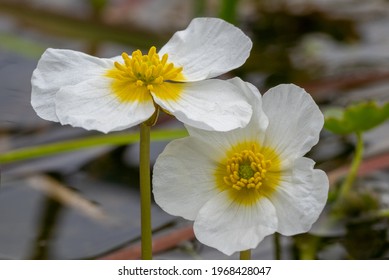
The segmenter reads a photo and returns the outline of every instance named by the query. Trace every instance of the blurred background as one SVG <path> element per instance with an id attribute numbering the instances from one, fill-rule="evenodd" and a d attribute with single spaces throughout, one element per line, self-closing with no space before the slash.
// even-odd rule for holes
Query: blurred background
<path id="1" fill-rule="evenodd" d="M 243 66 L 221 77 L 227 78 L 237 75 L 258 87 L 263 94 L 270 87 L 283 83 L 294 83 L 305 88 L 324 111 L 334 106 L 345 107 L 356 102 L 373 100 L 380 104 L 389 103 L 389 0 L 116 0 L 0 0 L 0 155 L 22 148 L 93 136 L 102 134 L 45 121 L 37 117 L 30 104 L 31 85 L 30 78 L 39 58 L 46 48 L 60 48 L 82 51 L 98 57 L 111 57 L 138 49 L 147 50 L 154 45 L 159 49 L 166 43 L 175 31 L 185 29 L 193 17 L 220 17 L 240 27 L 252 40 L 254 44 L 250 57 Z M 140 235 L 138 177 L 138 144 L 105 145 L 53 155 L 22 160 L 1 161 L 0 210 L 0 259 L 135 259 L 140 257 L 139 245 Z M 269 236 L 253 252 L 254 259 L 383 259 L 389 257 L 388 213 L 389 203 L 389 124 L 387 122 L 363 134 L 365 149 L 359 175 L 353 186 L 355 194 L 340 217 L 333 217 L 327 208 L 309 233 L 293 237 Z M 165 213 L 153 204 L 154 253 L 155 259 L 237 259 L 237 254 L 229 257 L 196 241 L 191 227 L 191 223 Z M 331 185 L 329 204 L 338 186 L 346 174 L 355 149 L 355 137 L 351 135 L 337 135 L 324 129 L 319 143 L 309 154 L 329 176 Z M 167 116 L 162 116 L 155 128 L 183 129 L 182 124 Z M 152 162 L 163 149 L 167 141 L 152 142 Z M 126 132 L 137 132 L 136 127 Z"/>

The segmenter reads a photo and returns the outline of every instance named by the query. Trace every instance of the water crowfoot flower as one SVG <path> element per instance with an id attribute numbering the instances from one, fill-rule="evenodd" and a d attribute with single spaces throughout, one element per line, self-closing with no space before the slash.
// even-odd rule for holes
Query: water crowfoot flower
<path id="1" fill-rule="evenodd" d="M 323 171 L 314 169 L 314 161 L 304 156 L 318 141 L 323 124 L 323 116 L 311 97 L 301 88 L 294 85 L 281 85 L 271 89 L 262 97 L 252 85 L 237 78 L 228 81 L 240 88 L 242 93 L 253 103 L 253 115 L 248 125 L 228 132 L 210 132 L 187 126 L 190 136 L 185 138 L 172 141 L 158 158 L 154 167 L 153 178 L 153 189 L 155 200 L 166 212 L 194 221 L 194 232 L 199 241 L 215 248 L 228 255 L 236 252 L 255 248 L 264 237 L 276 232 L 289 236 L 308 231 L 321 212 L 327 199 L 328 187 L 328 178 Z"/>
<path id="2" fill-rule="evenodd" d="M 145 122 L 160 108 L 185 123 L 198 128 L 209 130 L 225 131 L 245 126 L 251 117 L 251 106 L 241 96 L 235 85 L 218 79 L 211 79 L 242 65 L 249 55 L 252 44 L 250 39 L 238 28 L 222 20 L 214 18 L 195 18 L 185 30 L 177 32 L 159 51 L 153 46 L 145 55 L 139 50 L 134 51 L 131 56 L 126 53 L 109 59 L 102 59 L 71 50 L 47 49 L 40 59 L 32 77 L 32 105 L 39 116 L 45 119 L 87 129 L 92 129 L 105 132 L 121 130 Z"/>

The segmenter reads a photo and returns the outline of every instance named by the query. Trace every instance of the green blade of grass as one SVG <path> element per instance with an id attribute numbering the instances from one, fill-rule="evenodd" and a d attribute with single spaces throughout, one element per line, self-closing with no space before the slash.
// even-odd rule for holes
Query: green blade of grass
<path id="1" fill-rule="evenodd" d="M 22 148 L 7 152 L 1 155 L 0 156 L 0 163 L 2 164 L 25 160 L 68 152 L 100 146 L 109 145 L 124 145 L 139 142 L 139 132 L 134 132 L 132 133 L 127 133 L 113 134 L 98 136 L 86 137 L 81 139 L 71 140 L 30 147 Z M 186 130 L 156 130 L 151 132 L 151 141 L 167 141 L 187 136 Z"/>

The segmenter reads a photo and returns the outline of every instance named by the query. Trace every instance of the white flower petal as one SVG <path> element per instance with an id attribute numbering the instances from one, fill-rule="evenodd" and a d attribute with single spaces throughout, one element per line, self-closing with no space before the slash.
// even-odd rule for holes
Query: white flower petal
<path id="1" fill-rule="evenodd" d="M 216 150 L 221 150 L 225 151 L 229 150 L 238 143 L 254 141 L 262 143 L 264 138 L 266 129 L 268 124 L 268 117 L 263 113 L 261 95 L 255 87 L 249 83 L 243 81 L 238 77 L 225 81 L 231 83 L 238 87 L 240 94 L 246 98 L 246 100 L 250 100 L 253 112 L 250 122 L 243 128 L 239 128 L 223 133 L 216 131 L 207 131 L 203 129 L 199 129 L 188 125 L 186 127 L 190 135 L 202 139 L 207 139 L 207 145 L 211 146 Z"/>
<path id="2" fill-rule="evenodd" d="M 241 134 L 245 134 L 248 139 L 246 140 L 256 140 L 262 143 L 265 136 L 265 132 L 269 122 L 268 118 L 264 112 L 262 102 L 262 97 L 260 93 L 257 88 L 253 85 L 238 78 L 234 78 L 227 81 L 235 85 L 239 89 L 239 93 L 243 95 L 249 102 L 251 104 L 253 113 L 250 122 L 243 128 L 238 132 Z"/>
<path id="3" fill-rule="evenodd" d="M 56 111 L 58 118 L 62 124 L 69 124 L 76 127 L 82 127 L 89 130 L 98 130 L 107 133 L 107 132 L 120 130 L 134 126 L 148 119 L 155 111 L 151 96 L 149 102 L 120 102 L 119 100 L 111 90 L 110 85 L 110 79 L 101 76 L 94 79 L 90 79 L 73 86 L 62 87 L 56 96 Z"/>
<path id="4" fill-rule="evenodd" d="M 304 155 L 319 141 L 319 134 L 323 126 L 324 118 L 319 108 L 313 100 L 310 95 L 306 93 L 304 89 L 292 84 L 287 85 L 279 85 L 269 90 L 263 97 L 263 108 L 269 120 L 269 125 L 266 132 L 265 146 L 269 146 L 276 150 L 285 163 L 291 162 L 295 159 Z"/>
<path id="5" fill-rule="evenodd" d="M 54 49 L 48 48 L 43 54 L 36 68 L 33 73 L 31 81 L 32 85 L 32 91 L 31 104 L 39 116 L 44 119 L 52 121 L 59 121 L 55 111 L 55 95 L 62 87 L 76 84 L 86 80 L 100 75 L 105 71 L 113 67 L 113 61 L 109 59 L 101 59 L 79 52 L 70 50 Z"/>
<path id="6" fill-rule="evenodd" d="M 326 174 L 321 170 L 313 169 L 314 163 L 311 159 L 305 158 L 300 158 L 294 162 L 293 169 L 282 176 L 280 184 L 270 198 L 269 198 L 275 207 L 279 221 L 277 231 L 284 235 L 292 235 L 306 232 L 311 228 L 312 224 L 316 221 L 323 209 L 327 200 L 329 184 Z"/>
<path id="7" fill-rule="evenodd" d="M 183 73 L 186 81 L 195 81 L 218 76 L 242 65 L 248 57 L 252 46 L 251 40 L 238 28 L 220 19 L 212 18 L 197 18 L 192 20 L 187 29 L 175 33 L 165 46 L 159 52 L 160 55 L 167 53 L 169 57 L 169 61 L 174 63 L 177 66 L 183 66 Z"/>
<path id="8" fill-rule="evenodd" d="M 254 248 L 267 236 L 275 232 L 277 228 L 277 219 L 275 209 L 271 203 L 267 198 L 263 198 L 251 206 L 242 206 L 232 202 L 226 192 L 222 192 L 207 202 L 201 209 L 195 220 L 194 227 L 194 231 L 197 239 L 201 242 L 217 249 L 225 254 L 230 255 L 236 252 Z"/>
<path id="9" fill-rule="evenodd" d="M 206 130 L 227 131 L 240 127 L 244 127 L 249 121 L 252 114 L 252 110 L 250 105 L 243 95 L 239 91 L 239 89 L 231 83 L 224 81 L 215 79 L 189 83 L 181 83 L 177 84 L 173 83 L 165 83 L 167 86 L 155 88 L 152 93 L 155 102 L 173 115 L 182 122 L 191 126 Z M 182 86 L 182 91 L 180 95 L 177 99 L 167 99 L 162 96 L 169 96 L 169 87 Z"/>
<path id="10" fill-rule="evenodd" d="M 214 179 L 213 173 L 215 169 L 213 157 L 217 156 L 218 151 L 213 151 L 203 142 L 191 137 L 175 140 L 168 144 L 163 152 L 159 155 L 154 166 L 153 173 L 153 192 L 155 201 L 162 209 L 171 214 L 181 216 L 190 220 L 194 220 L 199 210 L 204 204 L 207 201 L 218 192 Z"/>

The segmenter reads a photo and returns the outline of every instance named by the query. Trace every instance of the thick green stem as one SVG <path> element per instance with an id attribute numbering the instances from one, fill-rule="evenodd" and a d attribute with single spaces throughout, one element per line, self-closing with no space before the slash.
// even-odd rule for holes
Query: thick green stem
<path id="1" fill-rule="evenodd" d="M 140 126 L 140 185 L 141 207 L 141 256 L 143 260 L 152 260 L 152 238 L 151 215 L 151 193 L 150 170 L 150 126 L 143 122 Z"/>
<path id="2" fill-rule="evenodd" d="M 345 197 L 350 190 L 355 179 L 357 175 L 359 167 L 361 163 L 363 154 L 363 148 L 364 146 L 362 134 L 361 132 L 356 132 L 357 139 L 357 143 L 355 153 L 350 170 L 344 182 L 341 187 L 339 197 L 341 199 Z"/>
<path id="3" fill-rule="evenodd" d="M 249 249 L 250 250 L 241 251 L 240 254 L 240 260 L 251 260 L 251 250 Z"/>

